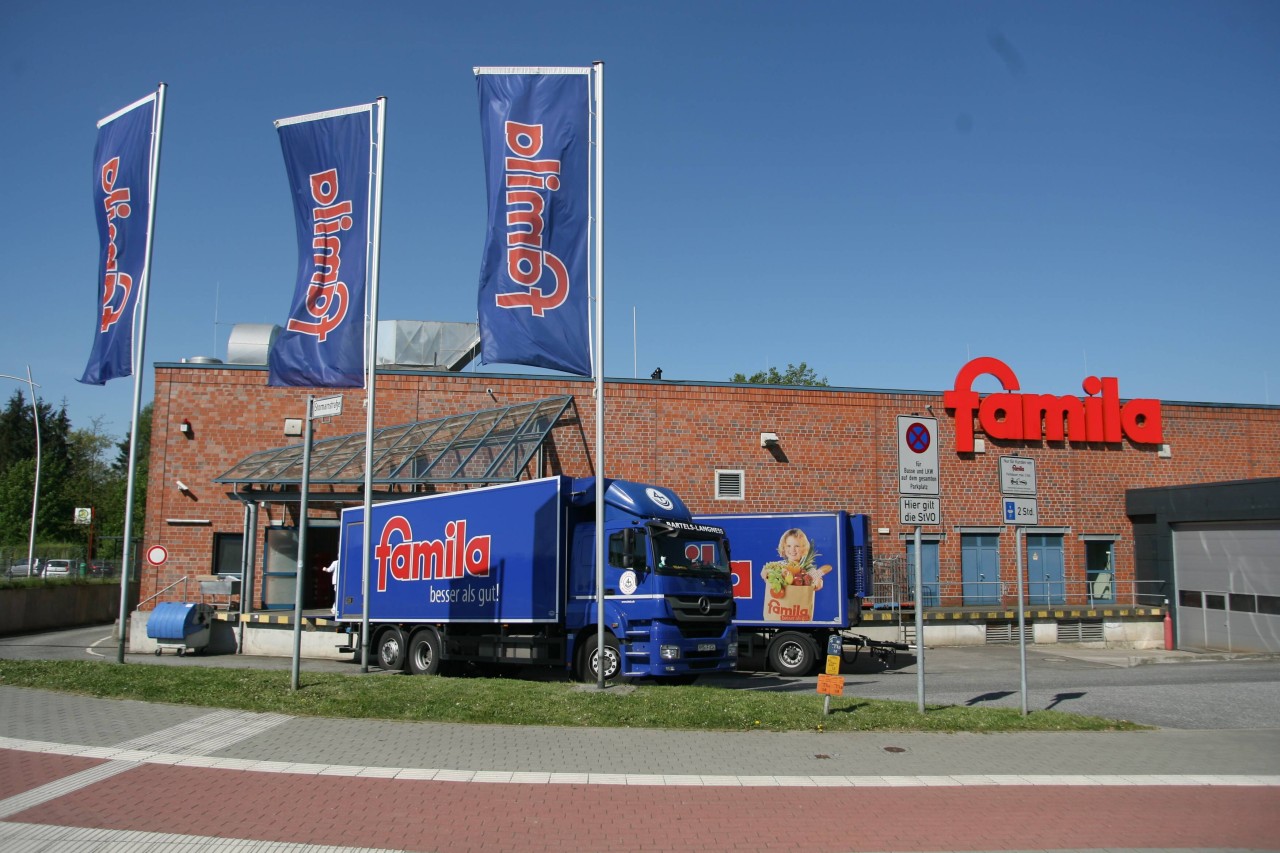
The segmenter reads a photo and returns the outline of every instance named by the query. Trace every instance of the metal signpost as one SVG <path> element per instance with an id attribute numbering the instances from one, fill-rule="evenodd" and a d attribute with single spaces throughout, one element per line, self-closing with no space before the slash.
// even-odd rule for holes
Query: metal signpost
<path id="1" fill-rule="evenodd" d="M 830 714 L 830 701 L 832 695 L 843 696 L 844 680 L 839 674 L 842 657 L 842 637 L 838 634 L 831 634 L 828 638 L 826 664 L 824 673 L 818 676 L 818 692 L 824 695 L 824 716 Z"/>
<path id="2" fill-rule="evenodd" d="M 305 427 L 300 492 L 298 550 L 296 563 L 295 594 L 293 621 L 293 643 L 291 673 L 291 689 L 298 690 L 300 685 L 300 652 L 302 625 L 302 605 L 304 594 L 304 572 L 306 556 L 307 518 L 309 507 L 308 497 L 310 480 L 310 462 L 312 443 L 313 419 L 333 417 L 342 414 L 342 395 L 335 395 L 319 399 L 309 395 Z"/>
<path id="3" fill-rule="evenodd" d="M 1002 516 L 1004 523 L 1014 526 L 1016 553 L 1018 625 L 1020 669 L 1021 715 L 1028 715 L 1025 627 L 1025 598 L 1022 539 L 1022 526 L 1038 524 L 1037 486 L 1034 460 L 1015 456 L 1000 457 L 1000 466 L 1002 498 Z"/>
<path id="4" fill-rule="evenodd" d="M 925 712 L 925 668 L 923 634 L 923 601 L 921 525 L 925 523 L 940 524 L 939 474 L 936 419 L 900 415 L 897 419 L 900 496 L 900 524 L 914 524 L 915 566 L 915 597 L 914 601 L 917 668 L 918 711 Z"/>

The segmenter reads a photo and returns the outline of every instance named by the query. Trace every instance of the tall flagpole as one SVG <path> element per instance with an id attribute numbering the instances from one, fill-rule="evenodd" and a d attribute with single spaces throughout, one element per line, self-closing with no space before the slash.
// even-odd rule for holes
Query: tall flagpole
<path id="1" fill-rule="evenodd" d="M 603 134 L 603 62 L 596 60 L 593 64 L 595 89 L 594 105 L 596 151 L 594 192 L 595 198 L 595 324 L 596 328 L 594 362 L 595 384 L 595 448 L 596 462 L 595 495 L 597 619 L 597 687 L 602 690 L 605 685 L 605 645 L 604 578 L 605 545 L 604 534 L 605 490 L 603 354 L 603 229 L 602 220 Z"/>
<path id="2" fill-rule="evenodd" d="M 386 97 L 379 97 L 376 101 L 378 106 L 376 158 L 376 172 L 373 199 L 370 271 L 369 324 L 367 328 L 366 431 L 364 465 L 364 507 L 362 571 L 361 671 L 367 673 L 369 668 L 369 594 L 371 538 L 372 480 L 372 441 L 374 436 L 379 273 L 383 175 L 385 148 L 385 123 Z"/>
<path id="3" fill-rule="evenodd" d="M 134 382 L 128 464 L 125 517 L 123 535 L 117 657 L 117 663 L 124 663 L 127 626 L 129 616 L 128 593 L 132 564 L 130 559 L 139 425 L 141 405 L 141 390 L 144 367 L 150 268 L 153 241 L 166 84 L 161 82 L 158 87 L 153 124 L 148 201 L 147 233 L 138 301 L 137 346 L 132 366 Z"/>

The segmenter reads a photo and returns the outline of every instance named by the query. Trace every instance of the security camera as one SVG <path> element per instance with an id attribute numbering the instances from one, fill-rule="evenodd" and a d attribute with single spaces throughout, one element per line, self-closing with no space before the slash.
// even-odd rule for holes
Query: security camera
<path id="1" fill-rule="evenodd" d="M 176 480 L 175 482 L 180 491 L 186 492 L 190 491 L 189 487 L 181 480 Z"/>

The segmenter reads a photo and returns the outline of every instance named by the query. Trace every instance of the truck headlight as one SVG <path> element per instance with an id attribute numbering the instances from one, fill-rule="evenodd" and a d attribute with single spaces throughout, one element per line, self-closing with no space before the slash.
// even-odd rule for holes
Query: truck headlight
<path id="1" fill-rule="evenodd" d="M 679 646 L 673 645 L 660 645 L 660 656 L 662 660 L 680 660 L 681 654 Z"/>

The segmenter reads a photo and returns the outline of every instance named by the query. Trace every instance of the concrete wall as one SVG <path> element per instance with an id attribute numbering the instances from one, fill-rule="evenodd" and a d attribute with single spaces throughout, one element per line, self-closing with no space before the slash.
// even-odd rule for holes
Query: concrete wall
<path id="1" fill-rule="evenodd" d="M 34 584 L 0 590 L 0 635 L 18 634 L 115 622 L 120 612 L 120 584 L 92 584 L 44 585 Z M 131 596 L 136 596 L 136 585 Z"/>

